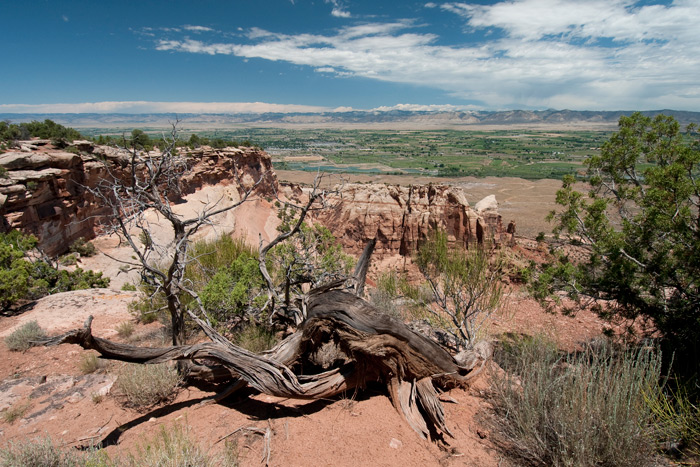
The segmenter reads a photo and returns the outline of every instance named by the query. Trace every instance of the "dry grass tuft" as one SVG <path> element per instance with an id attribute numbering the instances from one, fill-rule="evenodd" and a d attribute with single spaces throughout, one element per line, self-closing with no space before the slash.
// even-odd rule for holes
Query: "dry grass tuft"
<path id="1" fill-rule="evenodd" d="M 0 416 L 5 423 L 11 424 L 18 420 L 23 418 L 31 407 L 32 405 L 30 401 L 23 402 L 17 403 L 4 411 L 0 413 Z"/>
<path id="2" fill-rule="evenodd" d="M 115 386 L 116 392 L 125 397 L 126 405 L 138 409 L 143 409 L 168 400 L 173 397 L 181 381 L 180 376 L 175 368 L 167 364 L 148 365 L 138 364 L 126 364 L 119 371 Z"/>

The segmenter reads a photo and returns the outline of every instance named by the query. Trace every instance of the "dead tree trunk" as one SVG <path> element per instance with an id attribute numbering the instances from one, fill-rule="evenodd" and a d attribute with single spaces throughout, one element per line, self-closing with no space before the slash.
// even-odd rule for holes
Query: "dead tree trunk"
<path id="1" fill-rule="evenodd" d="M 444 412 L 434 386 L 456 385 L 468 380 L 476 365 L 469 367 L 462 366 L 440 346 L 391 317 L 378 311 L 354 294 L 339 290 L 324 290 L 310 294 L 307 304 L 307 317 L 298 330 L 271 350 L 256 354 L 234 345 L 201 320 L 193 317 L 209 337 L 212 342 L 157 348 L 143 348 L 113 342 L 91 335 L 91 317 L 83 328 L 40 342 L 46 345 L 70 343 L 98 351 L 104 358 L 136 363 L 151 364 L 173 361 L 189 361 L 192 365 L 191 378 L 212 383 L 230 382 L 241 388 L 246 384 L 263 393 L 275 396 L 304 399 L 328 398 L 348 390 L 364 387 L 367 382 L 379 382 L 385 384 L 393 404 L 422 438 L 451 434 L 445 422 Z"/>

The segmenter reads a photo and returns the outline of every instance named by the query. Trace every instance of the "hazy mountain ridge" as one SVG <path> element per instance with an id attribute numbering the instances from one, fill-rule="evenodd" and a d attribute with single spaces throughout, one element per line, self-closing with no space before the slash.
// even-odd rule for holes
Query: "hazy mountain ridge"
<path id="1" fill-rule="evenodd" d="M 91 113 L 69 114 L 0 114 L 0 119 L 17 123 L 26 121 L 50 119 L 65 125 L 77 127 L 107 127 L 139 125 L 144 126 L 166 126 L 177 119 L 184 125 L 207 125 L 213 127 L 235 125 L 314 125 L 364 125 L 401 123 L 451 126 L 474 125 L 516 125 L 577 124 L 616 125 L 621 115 L 630 115 L 634 111 L 592 111 L 552 110 L 532 111 L 528 110 L 443 112 L 394 110 L 388 111 L 359 111 L 306 113 L 216 114 L 164 114 L 160 113 L 146 114 Z M 665 110 L 642 111 L 643 115 L 653 116 L 660 114 L 672 115 L 683 125 L 691 123 L 700 123 L 700 112 Z"/>

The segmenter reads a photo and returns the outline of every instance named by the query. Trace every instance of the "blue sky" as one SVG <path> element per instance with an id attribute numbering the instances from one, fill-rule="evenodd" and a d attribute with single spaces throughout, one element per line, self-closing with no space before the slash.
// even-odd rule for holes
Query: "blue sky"
<path id="1" fill-rule="evenodd" d="M 2 59 L 0 74 L 0 113 L 71 112 L 274 112 L 388 109 L 483 110 L 528 109 L 635 110 L 671 109 L 700 111 L 700 0 L 529 0 L 453 2 L 425 2 L 373 0 L 139 0 L 0 0 Z"/>

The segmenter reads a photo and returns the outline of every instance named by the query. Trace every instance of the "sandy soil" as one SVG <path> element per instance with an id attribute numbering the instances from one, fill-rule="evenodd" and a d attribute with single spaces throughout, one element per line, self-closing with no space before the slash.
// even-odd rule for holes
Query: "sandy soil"
<path id="1" fill-rule="evenodd" d="M 68 447 L 82 446 L 100 440 L 108 444 L 107 451 L 112 457 L 134 451 L 161 426 L 177 423 L 188 426 L 196 441 L 218 453 L 226 443 L 217 441 L 242 426 L 271 430 L 271 465 L 314 466 L 400 465 L 405 466 L 444 465 L 497 466 L 504 456 L 492 445 L 488 429 L 479 422 L 489 409 L 484 393 L 488 388 L 488 375 L 481 376 L 469 390 L 455 389 L 443 395 L 448 425 L 455 437 L 442 446 L 421 440 L 394 409 L 385 393 L 378 386 L 329 400 L 297 401 L 250 393 L 237 396 L 218 405 L 206 400 L 212 394 L 193 389 L 182 390 L 172 404 L 156 407 L 144 413 L 122 407 L 120 396 L 110 393 L 119 363 L 112 363 L 105 369 L 89 375 L 80 374 L 79 361 L 86 352 L 75 345 L 63 345 L 53 348 L 35 348 L 23 353 L 3 351 L 0 361 L 0 411 L 27 402 L 30 407 L 22 419 L 10 424 L 0 422 L 0 444 L 46 433 Z M 126 307 L 133 294 L 100 289 L 59 294 L 42 299 L 30 310 L 19 316 L 0 319 L 0 334 L 5 335 L 21 323 L 35 319 L 53 335 L 80 325 L 89 312 L 95 316 L 93 327 L 96 335 L 118 340 L 115 329 L 118 324 L 131 318 Z M 582 341 L 600 335 L 604 323 L 591 313 L 581 313 L 575 318 L 546 314 L 535 302 L 516 290 L 511 296 L 509 311 L 495 317 L 487 331 L 494 337 L 504 332 L 548 334 L 558 340 L 563 347 L 572 348 Z M 261 435 L 235 435 L 242 465 L 259 465 L 265 449 Z M 158 327 L 157 323 L 146 326 L 138 325 L 136 333 L 144 335 Z M 98 403 L 94 402 L 96 394 L 107 395 Z"/>

